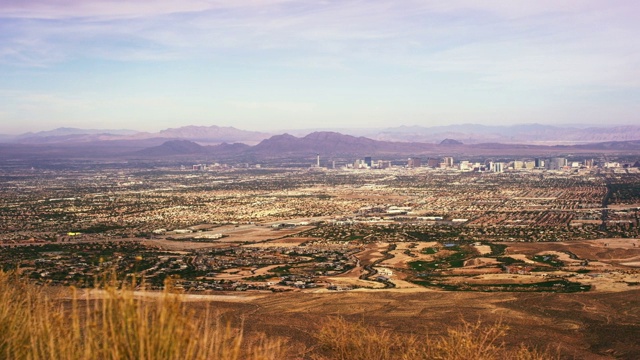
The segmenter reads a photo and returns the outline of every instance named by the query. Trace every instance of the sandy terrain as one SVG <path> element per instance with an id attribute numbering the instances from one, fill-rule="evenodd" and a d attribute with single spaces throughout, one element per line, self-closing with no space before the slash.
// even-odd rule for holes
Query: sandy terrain
<path id="1" fill-rule="evenodd" d="M 212 278 L 222 280 L 239 280 L 244 278 L 269 274 L 269 270 L 270 270 L 278 267 L 282 265 L 270 265 L 265 267 L 257 268 L 233 268 L 224 270 L 220 273 L 216 275 Z M 270 274 L 276 277 L 276 274 Z"/>
<path id="2" fill-rule="evenodd" d="M 488 245 L 473 245 L 473 246 L 478 252 L 481 255 L 491 254 L 491 247 Z"/>
<path id="3" fill-rule="evenodd" d="M 593 286 L 592 287 L 592 291 L 597 292 L 624 292 L 636 288 L 640 288 L 640 286 L 630 284 L 640 284 L 640 274 L 628 274 L 617 272 L 609 272 L 611 273 L 597 274 L 579 274 L 570 280 Z"/>
<path id="4" fill-rule="evenodd" d="M 441 245 L 436 242 L 429 242 L 411 243 L 404 242 L 400 243 L 397 243 L 396 249 L 390 252 L 393 258 L 382 261 L 381 265 L 397 268 L 408 268 L 407 262 L 410 262 L 419 260 L 426 261 L 431 261 L 435 258 L 433 254 L 425 254 L 421 252 L 425 249 L 432 247 L 440 247 Z M 411 252 L 411 255 L 404 254 L 407 250 Z M 415 248 L 411 246 L 415 244 Z"/>
<path id="5" fill-rule="evenodd" d="M 590 240 L 570 242 L 532 243 L 504 243 L 508 248 L 505 255 L 516 258 L 516 254 L 532 255 L 551 252 L 558 253 L 568 251 L 576 255 L 578 258 L 604 262 L 611 264 L 615 264 L 625 262 L 631 262 L 640 260 L 640 239 L 627 239 L 617 238 L 613 239 L 606 239 Z"/>
<path id="6" fill-rule="evenodd" d="M 358 286 L 367 288 L 380 289 L 384 288 L 384 284 L 379 282 L 360 279 L 356 277 L 350 277 L 342 276 L 340 277 L 327 277 L 323 279 L 328 282 L 334 285 L 349 286 Z"/>
<path id="7" fill-rule="evenodd" d="M 509 253 L 507 256 L 517 260 L 519 260 L 523 261 L 527 264 L 535 264 L 535 261 L 532 260 L 526 257 L 528 255 L 520 254 Z"/>
<path id="8" fill-rule="evenodd" d="M 490 258 L 478 257 L 466 261 L 464 264 L 464 268 L 469 268 L 485 266 L 490 265 L 495 265 L 499 263 L 495 258 Z"/>
<path id="9" fill-rule="evenodd" d="M 375 261 L 380 260 L 384 258 L 384 254 L 381 252 L 387 250 L 390 244 L 387 243 L 380 242 L 378 243 L 367 244 L 364 250 L 354 255 L 360 260 L 362 266 L 374 263 Z"/>
<path id="10" fill-rule="evenodd" d="M 562 261 L 566 266 L 579 265 L 582 261 L 583 260 L 576 259 L 572 259 L 567 253 L 555 251 L 542 251 L 535 255 L 551 255 L 556 256 L 558 260 Z"/>

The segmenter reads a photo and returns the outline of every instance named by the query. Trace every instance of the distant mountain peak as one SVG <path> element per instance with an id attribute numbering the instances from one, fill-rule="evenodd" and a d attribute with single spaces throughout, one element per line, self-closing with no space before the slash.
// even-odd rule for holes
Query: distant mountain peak
<path id="1" fill-rule="evenodd" d="M 197 154 L 202 153 L 206 150 L 204 147 L 194 142 L 187 140 L 169 140 L 160 145 L 148 148 L 142 150 L 137 152 L 138 155 L 153 156 L 165 156 L 180 155 Z"/>
<path id="2" fill-rule="evenodd" d="M 411 153 L 423 150 L 432 146 L 429 144 L 421 144 L 401 142 L 393 142 L 379 141 L 364 137 L 357 137 L 329 131 L 317 131 L 300 138 L 287 134 L 277 135 L 263 141 L 259 144 L 252 148 L 252 151 L 260 153 L 318 153 L 327 155 L 344 154 L 359 154 L 358 156 L 372 155 L 378 153 L 387 153 L 398 152 Z"/>
<path id="3" fill-rule="evenodd" d="M 198 141 L 211 144 L 215 143 L 234 142 L 256 143 L 269 137 L 270 134 L 253 131 L 247 131 L 228 126 L 224 127 L 215 125 L 207 126 L 200 126 L 191 125 L 182 127 L 165 129 L 155 134 L 149 134 L 146 136 L 157 136 L 167 138 L 185 139 L 194 141 Z"/>
<path id="4" fill-rule="evenodd" d="M 462 145 L 464 144 L 460 141 L 453 139 L 446 138 L 440 142 L 440 145 L 444 145 L 448 146 L 453 145 Z"/>

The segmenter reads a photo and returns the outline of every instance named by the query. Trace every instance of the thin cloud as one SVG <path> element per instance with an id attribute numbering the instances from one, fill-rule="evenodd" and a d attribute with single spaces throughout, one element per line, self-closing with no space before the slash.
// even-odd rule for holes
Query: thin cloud
<path id="1" fill-rule="evenodd" d="M 580 112 L 585 98 L 604 109 L 611 102 L 609 93 L 624 92 L 627 109 L 640 88 L 640 27 L 637 2 L 589 0 L 487 1 L 458 0 L 442 1 L 342 0 L 338 1 L 246 0 L 227 1 L 189 0 L 180 1 L 70 0 L 0 0 L 0 89 L 22 89 L 28 92 L 62 94 L 95 92 L 79 100 L 103 110 L 107 101 L 114 107 L 110 115 L 169 119 L 212 115 L 233 118 L 236 112 L 244 116 L 297 121 L 301 118 L 367 119 L 375 117 L 382 123 L 400 113 L 413 119 L 441 114 L 457 119 L 490 119 L 494 114 L 518 113 L 530 115 L 536 106 L 545 106 L 562 116 L 576 109 Z M 53 108 L 58 118 L 101 117 L 90 105 L 81 109 L 71 103 L 41 97 L 44 108 L 34 106 L 6 111 L 1 120 L 16 118 L 47 116 L 46 111 Z M 142 93 L 153 99 L 165 97 L 171 101 L 130 103 Z M 556 93 L 575 106 L 563 110 Z M 373 102 L 379 109 L 366 110 Z M 462 103 L 466 111 L 457 113 Z M 626 110 L 617 112 L 630 118 Z M 23 104 L 38 104 L 24 99 Z M 509 105 L 518 96 L 518 104 Z"/>
<path id="2" fill-rule="evenodd" d="M 216 10 L 232 9 L 270 5 L 284 2 L 275 0 L 253 1 L 236 0 L 232 1 L 180 0 L 182 1 L 168 0 L 138 1 L 120 0 L 85 0 L 81 1 L 71 0 L 50 0 L 46 1 L 34 0 L 9 1 L 0 2 L 0 11 L 5 18 L 54 19 L 85 18 L 111 19 L 136 18 L 181 13 L 189 13 Z"/>

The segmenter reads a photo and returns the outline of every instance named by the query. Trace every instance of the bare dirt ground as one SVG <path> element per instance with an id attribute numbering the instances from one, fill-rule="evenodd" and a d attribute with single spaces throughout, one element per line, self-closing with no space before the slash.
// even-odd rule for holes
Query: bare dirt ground
<path id="1" fill-rule="evenodd" d="M 488 245 L 473 245 L 476 250 L 481 255 L 491 254 L 491 247 Z"/>
<path id="2" fill-rule="evenodd" d="M 371 264 L 378 260 L 385 258 L 381 251 L 385 251 L 389 246 L 389 244 L 381 242 L 382 243 L 375 243 L 367 244 L 365 250 L 354 255 L 359 259 L 362 264 L 365 265 Z"/>
<path id="3" fill-rule="evenodd" d="M 162 239 L 156 239 L 150 240 L 144 239 L 146 240 L 142 240 L 142 244 L 146 246 L 157 247 L 171 251 L 190 250 L 204 249 L 213 248 L 220 248 L 227 247 L 227 245 L 223 243 L 200 242 L 182 241 L 177 241 Z"/>
<path id="4" fill-rule="evenodd" d="M 638 303 L 640 290 L 612 293 L 586 293 L 564 294 L 540 293 L 482 293 L 433 291 L 411 292 L 393 291 L 331 292 L 317 293 L 289 293 L 273 294 L 248 301 L 216 301 L 190 302 L 189 306 L 199 311 L 210 305 L 236 324 L 243 321 L 247 334 L 264 333 L 289 339 L 292 351 L 290 359 L 305 359 L 305 350 L 314 347 L 314 335 L 322 321 L 330 321 L 332 316 L 341 316 L 354 321 L 360 321 L 396 332 L 411 334 L 428 332 L 432 337 L 444 333 L 447 327 L 460 324 L 463 320 L 473 322 L 478 320 L 490 324 L 500 320 L 510 328 L 506 341 L 508 347 L 523 343 L 529 346 L 559 348 L 564 359 L 640 359 L 640 307 Z"/>
<path id="5" fill-rule="evenodd" d="M 318 238 L 302 237 L 287 237 L 281 239 L 273 240 L 265 242 L 252 244 L 243 245 L 243 247 L 258 247 L 262 248 L 277 247 L 295 247 L 301 244 L 306 242 L 318 240 Z"/>
<path id="6" fill-rule="evenodd" d="M 232 243 L 239 242 L 258 242 L 276 239 L 295 234 L 308 230 L 315 226 L 298 226 L 291 228 L 286 228 L 276 229 L 270 226 L 264 225 L 225 225 L 206 231 L 195 233 L 176 235 L 168 235 L 164 237 L 171 237 L 177 240 L 183 239 L 187 241 L 195 236 L 201 236 L 215 234 L 221 234 L 226 236 L 214 242 Z"/>
<path id="7" fill-rule="evenodd" d="M 357 286 L 372 289 L 380 289 L 384 288 L 384 284 L 378 282 L 366 280 L 359 279 L 358 277 L 352 277 L 341 276 L 337 277 L 326 277 L 324 280 L 334 285 L 343 286 Z"/>
<path id="8" fill-rule="evenodd" d="M 630 239 L 616 238 L 614 239 L 604 239 L 567 242 L 531 243 L 504 243 L 509 246 L 505 255 L 513 257 L 513 254 L 519 254 L 532 255 L 547 251 L 556 251 L 563 252 L 568 251 L 583 259 L 588 259 L 612 263 L 623 261 L 633 261 L 640 260 L 640 239 Z"/>
<path id="9" fill-rule="evenodd" d="M 267 247 L 278 246 L 296 246 L 305 241 L 314 240 L 311 238 L 287 238 L 287 236 L 294 235 L 312 228 L 314 226 L 299 226 L 294 228 L 274 229 L 269 226 L 255 225 L 230 225 L 215 228 L 210 231 L 205 232 L 180 235 L 168 235 L 161 238 L 150 240 L 142 240 L 143 244 L 149 246 L 157 246 L 169 250 L 192 250 L 210 248 L 220 248 L 239 245 L 241 243 L 251 243 L 251 246 L 259 246 L 264 242 L 268 242 L 272 245 L 263 245 Z M 196 236 L 208 235 L 206 234 L 222 234 L 226 236 L 220 239 L 203 242 L 188 240 Z M 171 237 L 175 240 L 168 240 L 167 237 Z"/>
<path id="10" fill-rule="evenodd" d="M 323 278 L 326 281 L 334 285 L 343 286 L 356 286 L 371 289 L 381 289 L 385 287 L 383 283 L 368 280 L 360 279 L 360 276 L 367 273 L 364 267 L 384 258 L 384 254 L 382 252 L 388 248 L 389 244 L 387 243 L 372 243 L 367 245 L 364 250 L 355 254 L 355 256 L 358 260 L 357 266 L 342 274 Z"/>
<path id="11" fill-rule="evenodd" d="M 436 247 L 442 246 L 436 242 L 421 242 L 419 243 L 397 243 L 397 246 L 395 250 L 390 251 L 390 254 L 394 256 L 381 262 L 381 265 L 397 268 L 408 268 L 407 264 L 408 262 L 420 260 L 425 261 L 432 261 L 434 258 L 433 254 L 426 254 L 422 252 L 425 248 Z M 407 254 L 408 250 L 411 255 Z"/>
<path id="12" fill-rule="evenodd" d="M 253 292 L 251 293 L 232 293 L 210 294 L 180 294 L 180 299 L 185 302 L 209 302 L 213 301 L 228 302 L 249 302 L 271 294 L 266 292 L 264 293 Z M 98 299 L 103 299 L 108 296 L 106 291 L 99 289 L 83 289 L 78 291 L 77 296 L 78 301 L 89 299 L 93 300 Z M 140 299 L 153 298 L 159 298 L 165 295 L 161 292 L 153 291 L 134 291 L 133 296 Z M 60 298 L 67 299 L 72 299 L 73 295 L 67 292 L 66 296 L 60 296 Z"/>

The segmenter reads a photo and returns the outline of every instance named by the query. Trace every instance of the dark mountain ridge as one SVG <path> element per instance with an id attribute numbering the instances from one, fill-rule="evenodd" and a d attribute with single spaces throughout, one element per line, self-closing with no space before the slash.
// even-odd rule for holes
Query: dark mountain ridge
<path id="1" fill-rule="evenodd" d="M 632 125 L 600 127 L 588 126 L 554 126 L 533 123 L 506 126 L 471 124 L 464 124 L 441 126 L 401 126 L 383 129 L 342 129 L 339 133 L 359 138 L 389 142 L 429 143 L 438 144 L 447 139 L 454 139 L 465 144 L 498 143 L 509 144 L 556 145 L 572 145 L 602 142 L 640 140 L 640 126 Z M 118 130 L 65 128 L 17 135 L 0 135 L 0 141 L 4 142 L 38 144 L 75 143 L 116 140 L 139 140 L 156 138 L 189 140 L 208 145 L 239 142 L 255 146 L 263 140 L 269 139 L 271 135 L 263 132 L 241 130 L 236 128 L 212 125 L 213 126 L 187 126 L 167 129 L 154 133 L 122 129 Z M 287 132 L 298 137 L 307 137 L 304 135 L 338 133 L 334 130 L 313 131 L 293 130 Z"/>
<path id="2" fill-rule="evenodd" d="M 578 145 L 557 145 L 553 146 L 520 144 L 487 143 L 466 145 L 456 140 L 450 139 L 439 145 L 420 143 L 408 143 L 379 141 L 363 137 L 356 137 L 333 132 L 315 132 L 299 138 L 289 134 L 275 135 L 252 147 L 245 144 L 222 144 L 214 146 L 201 146 L 194 142 L 173 140 L 152 148 L 143 150 L 135 154 L 144 155 L 166 156 L 192 154 L 227 155 L 249 155 L 253 158 L 261 158 L 296 155 L 301 156 L 308 156 L 318 154 L 325 156 L 359 156 L 392 154 L 396 155 L 423 154 L 434 154 L 450 152 L 470 154 L 489 151 L 506 152 L 511 151 L 539 153 L 563 151 L 640 151 L 640 141 L 630 141 L 612 142 Z"/>
<path id="3" fill-rule="evenodd" d="M 327 155 L 352 154 L 383 153 L 414 153 L 418 151 L 424 151 L 434 148 L 434 144 L 379 141 L 364 137 L 357 137 L 333 132 L 324 131 L 312 133 L 300 138 L 287 134 L 277 135 L 263 141 L 251 149 L 251 152 L 267 154 L 294 153 L 321 153 Z"/>
<path id="4" fill-rule="evenodd" d="M 253 146 L 240 143 L 225 143 L 214 145 L 205 145 L 190 140 L 157 138 L 116 140 L 105 140 L 77 143 L 21 144 L 0 144 L 0 159 L 41 158 L 81 158 L 162 159 L 174 156 L 204 155 L 218 158 L 249 159 L 253 160 L 288 157 L 308 158 L 320 153 L 322 157 L 352 157 L 396 155 L 400 156 L 495 155 L 510 155 L 529 156 L 551 154 L 586 152 L 623 152 L 629 154 L 640 153 L 640 140 L 624 141 L 615 141 L 577 145 L 543 145 L 494 143 L 464 144 L 457 140 L 449 139 L 441 144 L 380 141 L 364 137 L 358 137 L 327 131 L 312 133 L 300 138 L 289 134 L 275 135 Z"/>

